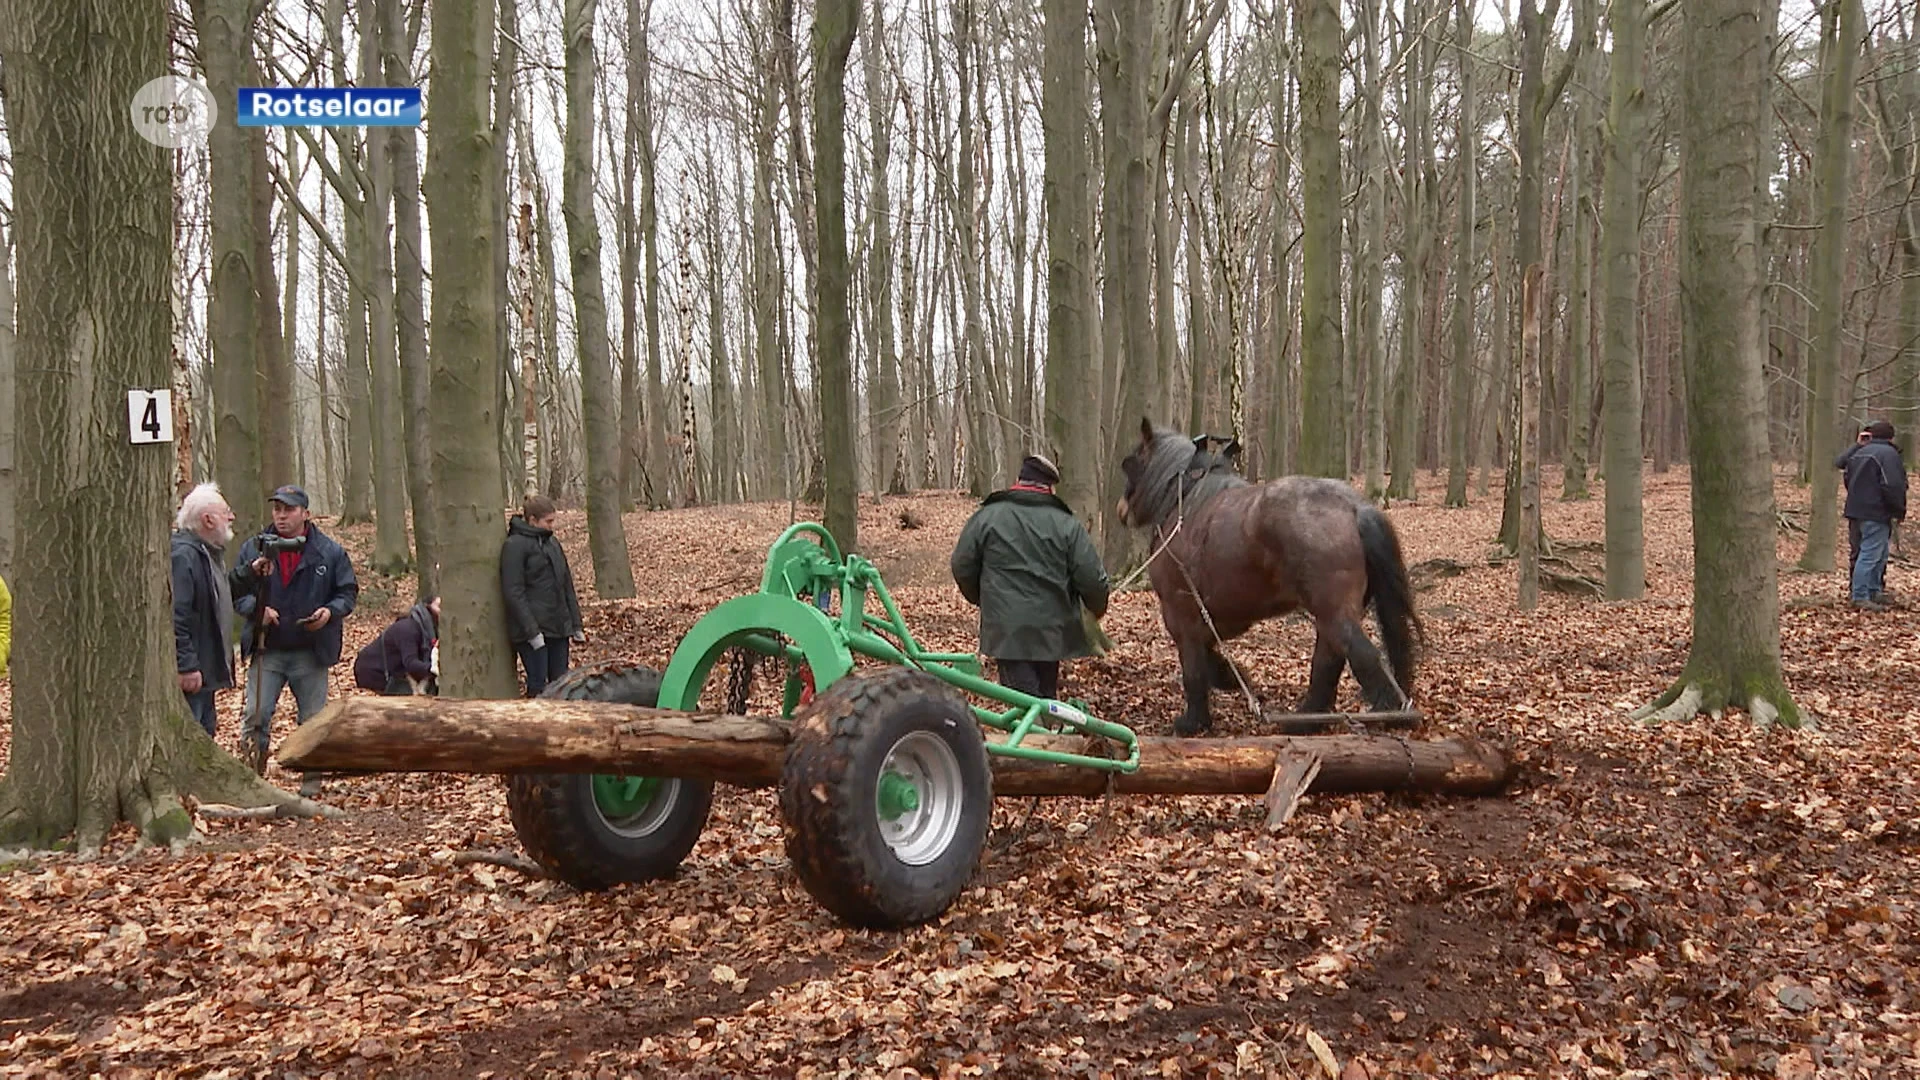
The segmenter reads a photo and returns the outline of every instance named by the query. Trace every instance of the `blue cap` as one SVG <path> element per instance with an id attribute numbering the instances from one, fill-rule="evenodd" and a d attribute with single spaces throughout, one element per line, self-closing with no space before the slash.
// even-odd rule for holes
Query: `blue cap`
<path id="1" fill-rule="evenodd" d="M 269 501 L 282 503 L 290 507 L 309 508 L 309 500 L 307 495 L 301 487 L 294 485 L 284 485 L 274 490 L 270 495 Z"/>

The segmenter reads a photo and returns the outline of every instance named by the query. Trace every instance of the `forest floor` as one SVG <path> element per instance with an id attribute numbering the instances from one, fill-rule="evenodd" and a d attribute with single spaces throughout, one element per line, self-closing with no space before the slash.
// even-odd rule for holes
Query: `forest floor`
<path id="1" fill-rule="evenodd" d="M 518 850 L 497 777 L 411 775 L 331 781 L 325 798 L 349 812 L 343 821 L 204 822 L 205 840 L 183 856 L 134 850 L 129 832 L 92 862 L 62 853 L 0 858 L 0 1076 L 356 1077 L 1093 1076 L 1920 1077 L 1919 613 L 1861 616 L 1844 605 L 1841 573 L 1781 575 L 1787 682 L 1817 728 L 1758 732 L 1739 714 L 1649 729 L 1624 717 L 1678 674 L 1689 648 L 1690 546 L 1686 475 L 1678 470 L 1646 483 L 1647 599 L 1627 604 L 1549 593 L 1535 612 L 1516 610 L 1513 566 L 1485 564 L 1498 496 L 1452 512 L 1436 506 L 1444 478 L 1422 475 L 1422 502 L 1392 509 L 1410 564 L 1445 556 L 1466 565 L 1419 593 L 1430 640 L 1416 693 L 1434 735 L 1464 731 L 1506 746 L 1520 779 L 1501 797 L 1311 796 L 1277 836 L 1256 797 L 1003 800 L 977 880 L 938 923 L 895 934 L 845 929 L 807 896 L 787 864 L 772 795 L 721 789 L 710 826 L 675 880 L 590 894 L 488 865 L 453 865 L 461 850 Z M 681 632 L 718 601 L 755 587 L 762 554 L 791 511 L 771 503 L 635 515 L 626 520 L 641 600 L 593 601 L 582 513 L 562 514 L 592 639 L 580 659 L 664 663 Z M 971 650 L 974 619 L 946 578 L 946 555 L 972 503 L 948 492 L 862 503 L 862 537 L 924 643 Z M 1065 691 L 1149 733 L 1166 733 L 1180 705 L 1176 665 L 1149 592 L 1121 595 L 1105 625 L 1119 646 L 1106 658 L 1069 665 Z M 1281 704 L 1304 691 L 1310 628 L 1281 620 L 1229 646 Z M 406 608 L 411 583 L 364 578 L 361 608 L 348 625 L 349 653 Z M 1548 534 L 1560 543 L 1600 539 L 1602 502 L 1547 499 Z M 1808 496 L 1781 477 L 1779 555 L 1790 568 L 1805 539 L 1786 527 Z M 1223 734 L 1255 730 L 1244 702 L 1214 695 Z M 1920 574 L 1897 562 L 1890 588 L 1920 598 Z M 235 745 L 238 701 L 225 694 L 220 741 Z M 0 762 L 10 726 L 0 683 Z M 363 555 L 369 530 L 345 529 Z"/>

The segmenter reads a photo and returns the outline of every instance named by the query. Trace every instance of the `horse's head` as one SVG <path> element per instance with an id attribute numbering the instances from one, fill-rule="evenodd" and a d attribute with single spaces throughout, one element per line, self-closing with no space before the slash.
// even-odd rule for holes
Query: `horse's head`
<path id="1" fill-rule="evenodd" d="M 1121 522 L 1140 528 L 1152 527 L 1175 513 L 1192 482 L 1216 471 L 1234 472 L 1232 463 L 1242 450 L 1237 440 L 1219 436 L 1190 437 L 1175 431 L 1155 427 L 1148 418 L 1142 417 L 1140 443 L 1120 464 L 1127 483 L 1117 510 Z"/>

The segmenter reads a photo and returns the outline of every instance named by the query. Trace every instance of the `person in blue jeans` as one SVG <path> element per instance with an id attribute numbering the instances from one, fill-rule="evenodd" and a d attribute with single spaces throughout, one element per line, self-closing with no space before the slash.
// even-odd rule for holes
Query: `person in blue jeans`
<path id="1" fill-rule="evenodd" d="M 234 573 L 235 609 L 249 621 L 241 650 L 252 658 L 246 686 L 243 740 L 245 751 L 256 772 L 264 773 L 273 716 L 282 688 L 292 689 L 299 723 L 303 723 L 327 704 L 329 671 L 342 654 L 342 623 L 354 610 L 359 588 L 347 551 L 310 522 L 308 495 L 296 485 L 277 487 L 270 497 L 272 529 L 248 540 L 240 549 Z M 310 777 L 302 783 L 301 794 L 311 797 L 320 793 L 318 779 Z"/>
<path id="2" fill-rule="evenodd" d="M 1846 493 L 1845 512 L 1851 536 L 1857 536 L 1850 568 L 1849 595 L 1852 606 L 1862 611 L 1886 611 L 1885 573 L 1893 527 L 1905 519 L 1907 480 L 1900 452 L 1893 442 L 1896 433 L 1892 423 L 1881 419 L 1870 424 L 1860 432 L 1855 445 L 1838 457 L 1835 463 L 1842 471 Z"/>
<path id="3" fill-rule="evenodd" d="M 586 641 L 579 604 L 566 553 L 552 531 L 558 515 L 552 499 L 534 494 L 525 500 L 522 514 L 511 518 L 501 552 L 501 579 L 510 639 L 525 671 L 527 697 L 538 697 L 551 681 L 569 671 L 570 646 Z"/>

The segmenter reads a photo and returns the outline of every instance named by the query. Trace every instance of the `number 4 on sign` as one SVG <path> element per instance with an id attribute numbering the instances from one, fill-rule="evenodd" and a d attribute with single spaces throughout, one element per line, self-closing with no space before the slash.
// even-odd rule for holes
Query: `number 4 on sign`
<path id="1" fill-rule="evenodd" d="M 170 390 L 136 390 L 128 390 L 128 411 L 130 442 L 136 444 L 173 442 L 173 422 Z"/>

